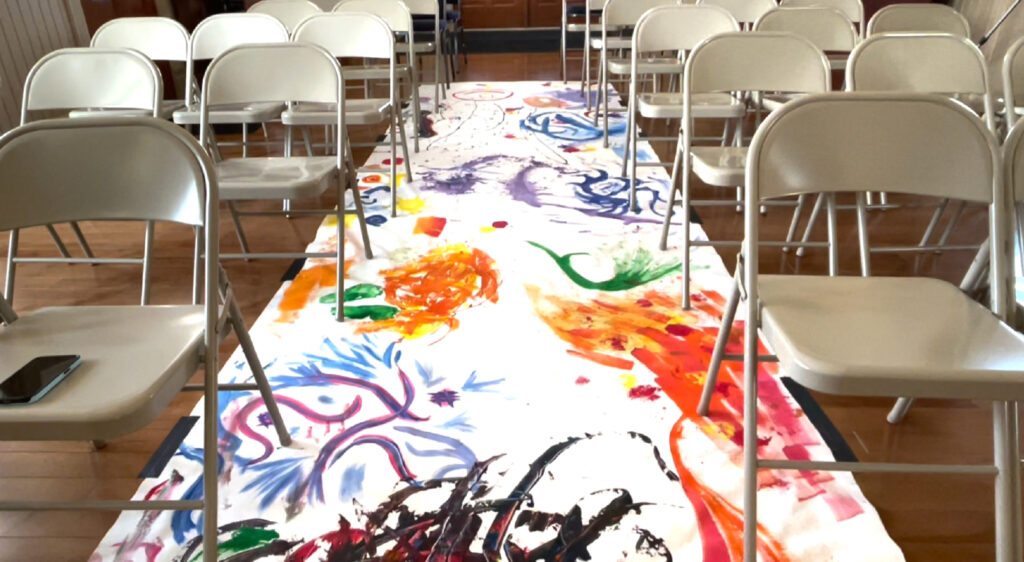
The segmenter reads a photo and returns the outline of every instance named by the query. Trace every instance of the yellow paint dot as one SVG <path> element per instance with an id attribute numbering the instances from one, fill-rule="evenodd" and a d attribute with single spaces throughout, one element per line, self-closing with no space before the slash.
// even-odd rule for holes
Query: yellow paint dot
<path id="1" fill-rule="evenodd" d="M 736 433 L 736 427 L 731 423 L 724 421 L 720 421 L 699 425 L 705 433 L 712 437 L 723 437 L 726 439 L 732 439 Z"/>
<path id="2" fill-rule="evenodd" d="M 634 388 L 637 384 L 637 379 L 635 375 L 629 373 L 625 373 L 620 376 L 620 381 L 623 386 L 628 390 Z"/>
<path id="3" fill-rule="evenodd" d="M 491 226 L 484 226 L 479 228 L 482 233 L 489 233 L 493 232 L 497 230 L 495 227 Z"/>
<path id="4" fill-rule="evenodd" d="M 425 207 L 425 203 L 422 198 L 418 197 L 406 199 L 399 197 L 397 206 L 400 211 L 412 214 L 417 214 L 423 211 Z"/>
<path id="5" fill-rule="evenodd" d="M 352 226 L 357 219 L 357 216 L 349 214 L 344 216 L 344 221 L 346 228 Z M 336 219 L 332 219 L 332 224 L 336 223 Z"/>
<path id="6" fill-rule="evenodd" d="M 332 227 L 336 226 L 337 222 L 337 217 L 333 215 L 326 215 L 321 225 L 323 227 Z"/>

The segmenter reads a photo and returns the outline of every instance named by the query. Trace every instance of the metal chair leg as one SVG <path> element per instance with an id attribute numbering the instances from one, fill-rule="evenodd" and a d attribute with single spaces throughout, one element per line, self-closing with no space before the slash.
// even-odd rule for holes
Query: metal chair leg
<path id="1" fill-rule="evenodd" d="M 726 306 L 705 380 L 701 398 L 697 410 L 698 415 L 708 416 L 710 404 L 717 382 L 720 369 L 731 332 L 740 298 L 739 282 L 734 278 L 727 300 Z"/>
<path id="2" fill-rule="evenodd" d="M 676 186 L 681 166 L 681 152 L 677 144 L 669 185 L 668 202 L 663 223 L 662 232 L 659 247 L 662 251 L 667 250 L 672 216 L 674 212 L 675 195 L 677 190 Z"/>
<path id="3" fill-rule="evenodd" d="M 152 247 L 154 242 L 155 230 L 155 221 L 146 221 L 146 226 L 144 240 L 144 250 L 142 276 L 141 305 L 145 306 L 149 304 L 152 254 Z"/>
<path id="4" fill-rule="evenodd" d="M 60 237 L 52 225 L 48 224 L 45 227 L 58 250 L 62 257 L 67 258 L 71 257 L 65 245 Z"/>
<path id="5" fill-rule="evenodd" d="M 19 241 L 19 229 L 12 229 L 9 236 L 9 244 L 7 262 L 6 266 L 4 298 L 7 300 L 8 304 L 13 305 L 14 287 L 16 264 L 14 260 L 16 254 Z"/>
<path id="6" fill-rule="evenodd" d="M 914 398 L 902 397 L 897 400 L 887 416 L 887 421 L 892 424 L 899 424 L 905 417 L 914 401 Z"/>
<path id="7" fill-rule="evenodd" d="M 230 214 L 236 230 L 236 235 L 239 241 L 243 253 L 249 253 L 249 246 L 242 226 L 237 208 L 233 201 L 228 201 L 227 203 L 229 208 Z"/>
<path id="8" fill-rule="evenodd" d="M 91 258 L 95 258 L 90 246 L 86 240 L 84 235 L 76 221 L 69 222 L 69 224 L 73 233 L 75 236 L 79 245 L 86 257 Z"/>

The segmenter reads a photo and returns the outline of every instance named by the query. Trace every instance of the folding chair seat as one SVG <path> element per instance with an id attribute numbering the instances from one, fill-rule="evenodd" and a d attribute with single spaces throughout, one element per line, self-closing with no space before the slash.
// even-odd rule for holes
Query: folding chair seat
<path id="1" fill-rule="evenodd" d="M 413 116 L 410 120 L 413 126 L 413 147 L 415 152 L 419 151 L 419 129 L 421 112 L 419 90 L 419 71 L 414 47 L 415 41 L 395 42 L 395 73 L 399 81 L 399 95 L 401 103 L 411 107 Z M 342 0 L 333 7 L 333 13 L 366 12 L 382 18 L 397 38 L 413 36 L 412 17 L 407 6 L 400 0 Z M 345 70 L 347 79 L 380 80 L 389 80 L 391 76 L 390 63 L 386 64 L 368 64 L 360 66 L 346 66 Z M 406 157 L 406 172 L 411 180 L 411 168 Z M 401 83 L 406 84 L 408 92 L 403 94 L 400 87 Z M 406 57 L 406 64 L 399 63 L 401 54 Z"/>
<path id="2" fill-rule="evenodd" d="M 648 70 L 640 62 L 646 52 L 677 52 L 675 71 L 681 74 L 682 62 L 690 51 L 703 41 L 719 33 L 739 31 L 739 25 L 727 11 L 715 6 L 665 5 L 653 8 L 639 17 L 633 33 L 632 59 L 638 61 L 634 69 L 630 68 L 630 87 L 628 103 L 627 146 L 623 154 L 622 175 L 629 175 L 631 190 L 631 208 L 636 209 L 636 167 L 641 166 L 663 166 L 660 162 L 639 162 L 637 156 L 638 135 L 637 114 L 647 119 L 679 119 L 682 113 L 683 94 L 675 92 L 640 92 L 639 76 Z M 691 94 L 691 107 L 694 118 L 740 119 L 745 115 L 745 104 L 727 91 Z M 675 140 L 677 137 L 657 137 L 647 136 L 648 140 Z M 728 130 L 727 126 L 720 140 L 724 143 Z"/>
<path id="3" fill-rule="evenodd" d="M 348 99 L 344 106 L 345 120 L 348 125 L 370 125 L 384 123 L 389 123 L 390 169 L 390 187 L 392 195 L 392 216 L 397 216 L 397 189 L 398 185 L 396 163 L 398 156 L 396 148 L 396 137 L 400 138 L 407 176 L 411 181 L 411 167 L 405 135 L 405 128 L 398 101 L 394 38 L 393 32 L 383 19 L 372 14 L 355 12 L 338 12 L 311 17 L 299 26 L 293 35 L 294 41 L 319 45 L 338 58 L 356 57 L 367 59 L 383 59 L 388 61 L 388 98 Z M 287 126 L 329 125 L 335 123 L 337 108 L 322 104 L 295 104 L 282 114 L 282 122 Z"/>
<path id="4" fill-rule="evenodd" d="M 284 24 L 275 17 L 264 13 L 226 13 L 213 15 L 201 21 L 194 30 L 191 37 L 191 57 L 188 62 L 186 72 L 187 76 L 195 76 L 195 62 L 212 60 L 234 46 L 256 43 L 285 43 L 289 41 L 288 31 Z M 281 103 L 254 103 L 229 104 L 211 108 L 209 124 L 263 124 L 278 119 L 285 106 Z M 173 114 L 174 123 L 184 125 L 199 125 L 201 120 L 198 104 L 198 93 L 193 86 L 186 97 L 189 102 L 188 107 Z M 248 153 L 248 128 L 242 126 L 243 155 Z"/>
<path id="5" fill-rule="evenodd" d="M 692 109 L 692 94 L 698 92 L 745 92 L 747 102 L 755 95 L 778 93 L 809 93 L 828 92 L 831 87 L 831 72 L 823 52 L 807 39 L 793 34 L 768 32 L 731 32 L 716 35 L 702 43 L 690 53 L 684 73 L 682 125 L 678 139 L 667 208 L 663 226 L 662 244 L 666 246 L 674 202 L 676 177 L 681 177 L 682 208 L 683 308 L 690 308 L 690 252 L 692 247 L 739 245 L 738 241 L 690 240 L 691 188 L 691 170 L 708 186 L 733 188 L 743 185 L 747 151 L 740 143 L 742 135 L 737 133 L 733 146 L 707 147 L 693 147 L 694 116 Z M 795 230 L 795 219 L 799 214 L 805 199 L 801 198 L 795 204 L 794 218 L 787 241 Z M 701 204 L 734 204 L 717 200 Z M 738 124 L 737 132 L 741 131 L 742 124 Z M 778 205 L 791 205 L 789 201 Z"/>
<path id="6" fill-rule="evenodd" d="M 193 304 L 154 306 L 54 306 L 18 315 L 0 295 L 0 364 L 15 367 L 54 352 L 79 354 L 82 365 L 36 402 L 0 408 L 0 440 L 90 440 L 98 444 L 139 430 L 155 419 L 181 390 L 201 390 L 204 394 L 203 497 L 195 500 L 131 501 L 88 500 L 83 502 L 38 500 L 0 502 L 0 510 L 202 510 L 203 519 L 203 561 L 217 561 L 218 423 L 218 347 L 232 327 L 236 330 L 256 383 L 232 385 L 232 390 L 259 390 L 283 447 L 291 442 L 234 297 L 218 261 L 218 190 L 212 162 L 192 137 L 179 128 L 155 117 L 101 117 L 42 121 L 22 126 L 0 137 L 0 231 L 69 220 L 117 220 L 126 218 L 175 222 L 202 230 L 205 261 L 195 263 L 204 280 L 201 294 L 194 294 Z M 200 365 L 206 378 L 202 385 L 187 384 Z"/>
<path id="7" fill-rule="evenodd" d="M 128 17 L 113 19 L 102 25 L 92 36 L 90 47 L 105 49 L 130 48 L 139 51 L 154 61 L 163 61 L 185 63 L 189 57 L 189 33 L 180 23 L 170 18 L 158 17 Z M 117 110 L 88 108 L 69 112 L 71 117 L 94 115 L 101 112 L 105 115 L 149 116 L 151 112 L 147 109 L 136 110 L 128 109 Z M 185 107 L 185 99 L 161 99 L 158 116 L 164 119 L 171 119 L 174 112 Z"/>
<path id="8" fill-rule="evenodd" d="M 879 34 L 888 33 L 946 33 L 970 39 L 970 27 L 965 17 L 950 6 L 942 4 L 892 4 L 881 9 L 869 20 L 866 31 L 868 37 Z"/>
<path id="9" fill-rule="evenodd" d="M 779 361 L 780 371 L 811 390 L 835 394 L 883 397 L 901 396 L 993 401 L 993 462 L 989 464 L 912 464 L 837 462 L 760 458 L 756 430 L 744 432 L 744 560 L 755 561 L 757 549 L 757 477 L 760 470 L 824 470 L 909 473 L 913 472 L 986 474 L 995 476 L 996 561 L 1021 560 L 1020 452 L 1015 402 L 1024 399 L 1024 337 L 1004 322 L 1009 309 L 1009 211 L 997 142 L 984 123 L 962 105 L 936 94 L 857 93 L 808 96 L 785 106 L 767 118 L 751 144 L 747 173 L 745 241 L 737 282 L 742 283 L 745 317 L 743 350 L 744 428 L 757 428 L 758 418 L 759 331 Z M 989 205 L 992 296 L 988 309 L 946 282 L 915 278 L 863 278 L 759 275 L 757 205 L 773 198 L 798 194 L 856 192 L 863 222 L 865 190 L 883 188 L 895 192 L 962 199 Z M 833 214 L 829 243 L 836 243 Z M 865 244 L 861 245 L 861 260 L 869 259 Z M 741 299 L 731 297 L 730 308 Z"/>
<path id="10" fill-rule="evenodd" d="M 290 34 L 305 18 L 325 12 L 322 8 L 309 0 L 260 0 L 248 8 L 247 13 L 263 13 L 274 17 L 280 21 Z"/>
<path id="11" fill-rule="evenodd" d="M 205 75 L 200 103 L 201 116 L 200 141 L 206 146 L 210 106 L 228 103 L 311 103 L 332 104 L 335 108 L 334 143 L 339 149 L 335 156 L 279 157 L 257 157 L 221 160 L 216 166 L 222 200 L 228 202 L 242 249 L 240 254 L 221 254 L 222 258 L 337 258 L 337 292 L 343 293 L 345 233 L 344 214 L 355 213 L 362 237 L 363 248 L 368 259 L 372 254 L 363 208 L 356 181 L 354 167 L 345 148 L 348 142 L 345 115 L 345 92 L 343 75 L 337 59 L 322 47 L 305 43 L 243 45 L 226 50 L 212 62 Z M 333 188 L 337 196 L 337 209 L 289 210 L 271 214 L 303 214 L 332 215 L 337 217 L 337 249 L 333 252 L 256 253 L 250 251 L 239 217 L 248 213 L 238 210 L 234 202 L 242 200 L 295 199 L 315 197 Z M 354 211 L 346 211 L 345 190 L 350 190 Z M 337 320 L 343 320 L 343 307 L 338 307 Z"/>
<path id="12" fill-rule="evenodd" d="M 108 116 L 107 112 L 135 114 L 142 113 L 158 117 L 162 98 L 162 82 L 159 71 L 150 59 L 136 50 L 117 48 L 96 48 L 60 49 L 45 55 L 32 67 L 27 76 L 22 99 L 21 124 L 25 125 L 36 112 L 49 110 L 72 111 L 90 107 L 93 111 L 78 114 L 94 113 Z M 69 224 L 85 257 L 73 258 L 51 224 L 45 225 L 60 254 L 61 258 L 26 257 L 18 256 L 19 230 L 14 228 L 10 234 L 5 285 L 5 293 L 8 299 L 13 301 L 17 264 L 22 262 L 109 263 L 135 263 L 143 265 L 143 274 L 141 302 L 147 304 L 149 296 L 149 270 L 147 258 L 99 258 L 95 256 L 77 222 Z M 150 222 L 146 228 L 145 243 L 147 247 L 153 242 L 153 226 Z"/>

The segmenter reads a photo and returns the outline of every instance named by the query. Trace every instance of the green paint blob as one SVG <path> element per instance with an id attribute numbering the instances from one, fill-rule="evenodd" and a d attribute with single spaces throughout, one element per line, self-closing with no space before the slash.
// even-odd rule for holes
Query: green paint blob
<path id="1" fill-rule="evenodd" d="M 399 309 L 395 307 L 384 305 L 367 305 L 365 306 L 346 306 L 344 309 L 344 314 L 346 318 L 359 319 L 369 318 L 375 321 L 390 319 L 397 315 Z M 332 308 L 332 314 L 336 314 L 336 309 Z"/>
<path id="2" fill-rule="evenodd" d="M 223 555 L 232 555 L 244 552 L 257 547 L 263 546 L 279 538 L 279 534 L 275 531 L 261 528 L 243 527 L 232 532 L 231 537 L 218 545 L 218 558 Z M 202 560 L 202 552 L 200 552 L 190 560 L 194 561 Z"/>
<path id="3" fill-rule="evenodd" d="M 344 293 L 344 301 L 349 302 L 362 299 L 373 298 L 383 295 L 384 291 L 381 287 L 370 284 L 359 284 L 347 288 Z M 336 293 L 331 293 L 320 297 L 319 302 L 323 304 L 333 304 L 337 302 Z"/>
<path id="4" fill-rule="evenodd" d="M 640 248 L 630 256 L 613 258 L 615 274 L 609 279 L 602 281 L 594 281 L 585 277 L 573 268 L 571 262 L 572 257 L 579 255 L 588 255 L 581 252 L 571 253 L 560 256 L 546 247 L 536 242 L 528 241 L 529 244 L 545 252 L 572 281 L 582 288 L 603 291 L 620 291 L 632 289 L 654 281 L 671 274 L 681 271 L 682 263 L 668 263 L 660 264 L 656 262 L 653 255 L 644 248 Z"/>

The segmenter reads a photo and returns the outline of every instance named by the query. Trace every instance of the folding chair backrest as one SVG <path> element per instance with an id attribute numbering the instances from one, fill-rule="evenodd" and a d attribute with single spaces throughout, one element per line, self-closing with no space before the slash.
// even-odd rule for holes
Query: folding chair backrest
<path id="1" fill-rule="evenodd" d="M 53 51 L 41 58 L 28 73 L 24 89 L 21 116 L 21 124 L 27 123 L 28 111 L 43 110 L 63 110 L 83 108 L 127 109 L 140 109 L 152 111 L 155 116 L 158 112 L 162 97 L 162 81 L 158 70 L 152 61 L 140 52 L 128 49 L 70 48 Z"/>
<path id="2" fill-rule="evenodd" d="M 267 14 L 276 18 L 290 31 L 294 30 L 298 24 L 308 17 L 323 12 L 320 6 L 308 0 L 262 0 L 249 7 L 247 12 Z"/>
<path id="3" fill-rule="evenodd" d="M 635 26 L 641 15 L 652 8 L 665 5 L 678 5 L 678 0 L 607 0 L 603 8 L 602 17 L 602 28 L 604 29 L 622 26 Z"/>
<path id="4" fill-rule="evenodd" d="M 45 120 L 18 127 L 0 138 L 0 230 L 4 230 L 79 220 L 157 220 L 204 226 L 207 190 L 215 190 L 211 161 L 192 136 L 180 128 L 157 118 L 145 117 L 86 117 L 82 118 Z"/>
<path id="5" fill-rule="evenodd" d="M 343 103 L 343 87 L 341 69 L 336 58 L 320 46 L 303 43 L 286 43 L 282 44 L 260 44 L 244 45 L 230 49 L 216 58 L 207 71 L 203 81 L 202 100 L 203 105 L 255 103 L 259 102 L 288 102 Z"/>
<path id="6" fill-rule="evenodd" d="M 755 24 L 753 30 L 760 31 L 790 32 L 807 38 L 819 48 L 825 51 L 852 51 L 858 41 L 857 31 L 848 17 L 842 12 L 834 8 L 824 7 L 780 7 L 765 13 Z"/>
<path id="7" fill-rule="evenodd" d="M 883 8 L 876 13 L 868 23 L 866 34 L 869 36 L 882 33 L 948 33 L 967 38 L 970 36 L 970 28 L 966 18 L 954 9 L 942 4 L 893 4 Z"/>
<path id="8" fill-rule="evenodd" d="M 831 87 L 831 71 L 823 52 L 806 38 L 787 33 L 765 32 L 731 32 L 714 36 L 695 48 L 687 60 L 684 73 L 684 92 L 760 91 L 812 93 L 829 91 Z"/>
<path id="9" fill-rule="evenodd" d="M 324 12 L 330 12 L 338 2 L 337 0 L 310 0 L 320 8 Z"/>
<path id="10" fill-rule="evenodd" d="M 334 13 L 345 12 L 363 12 L 373 14 L 381 18 L 386 22 L 393 32 L 400 33 L 410 33 L 413 29 L 410 11 L 407 5 L 400 0 L 343 0 L 333 7 Z"/>
<path id="11" fill-rule="evenodd" d="M 192 60 L 211 60 L 231 48 L 239 45 L 255 43 L 284 43 L 289 41 L 288 29 L 276 18 L 267 14 L 251 13 L 225 13 L 211 16 L 203 20 L 197 25 L 192 34 Z"/>
<path id="12" fill-rule="evenodd" d="M 999 162 L 995 140 L 980 119 L 964 106 L 941 95 L 873 92 L 849 92 L 804 97 L 778 110 L 761 125 L 752 142 L 748 158 L 748 186 L 757 191 L 762 199 L 805 193 L 877 190 L 991 203 L 994 197 Z"/>
<path id="13" fill-rule="evenodd" d="M 338 13 L 320 14 L 309 17 L 294 30 L 292 37 L 295 42 L 309 43 L 321 46 L 336 57 L 361 57 L 394 60 L 394 35 L 390 27 L 381 17 L 368 13 L 360 12 Z"/>
<path id="14" fill-rule="evenodd" d="M 1024 203 L 1024 124 L 1018 122 L 1011 130 L 1003 146 L 1005 177 L 1006 181 L 1009 186 L 1009 194 L 1017 204 Z"/>
<path id="15" fill-rule="evenodd" d="M 739 23 L 744 24 L 752 24 L 766 12 L 778 6 L 775 0 L 697 0 L 697 5 L 714 5 L 719 6 L 730 12 Z"/>
<path id="16" fill-rule="evenodd" d="M 673 4 L 655 7 L 643 14 L 637 22 L 634 34 L 634 48 L 636 52 L 663 51 L 690 51 L 703 41 L 717 34 L 740 30 L 739 25 L 730 13 L 722 8 L 711 5 L 702 6 Z"/>
<path id="17" fill-rule="evenodd" d="M 785 7 L 829 7 L 840 10 L 852 23 L 861 24 L 864 22 L 864 10 L 862 0 L 780 0 L 780 6 Z"/>
<path id="18" fill-rule="evenodd" d="M 1007 107 L 1007 118 L 1009 127 L 1018 121 L 1019 116 L 1014 108 L 1024 106 L 1024 36 L 1011 45 L 1004 57 L 1002 71 L 1004 100 Z"/>
<path id="19" fill-rule="evenodd" d="M 189 55 L 190 39 L 188 31 L 178 22 L 170 18 L 158 17 L 128 17 L 113 19 L 102 25 L 93 35 L 90 45 L 95 48 L 131 48 L 137 50 L 153 60 L 168 61 L 186 61 Z"/>

